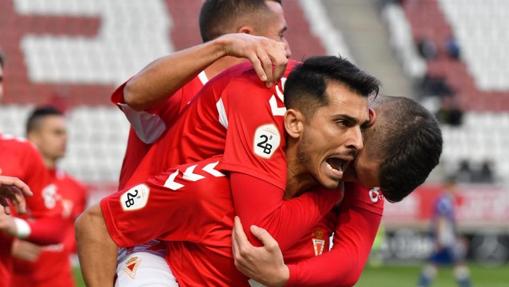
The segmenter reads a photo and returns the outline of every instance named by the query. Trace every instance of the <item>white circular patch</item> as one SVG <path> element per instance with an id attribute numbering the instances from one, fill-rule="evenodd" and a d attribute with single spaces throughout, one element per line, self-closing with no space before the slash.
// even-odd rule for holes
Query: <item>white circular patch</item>
<path id="1" fill-rule="evenodd" d="M 140 184 L 133 187 L 122 194 L 120 198 L 120 203 L 124 211 L 131 211 L 140 209 L 144 207 L 148 201 L 150 190 L 148 186 L 144 184 Z"/>
<path id="2" fill-rule="evenodd" d="M 255 132 L 253 148 L 255 154 L 263 158 L 269 159 L 274 153 L 280 145 L 281 138 L 279 132 L 277 128 L 274 124 L 266 124 L 258 127 Z"/>
<path id="3" fill-rule="evenodd" d="M 381 198 L 380 189 L 377 187 L 376 187 L 369 190 L 369 194 L 370 200 L 374 203 L 378 202 Z"/>

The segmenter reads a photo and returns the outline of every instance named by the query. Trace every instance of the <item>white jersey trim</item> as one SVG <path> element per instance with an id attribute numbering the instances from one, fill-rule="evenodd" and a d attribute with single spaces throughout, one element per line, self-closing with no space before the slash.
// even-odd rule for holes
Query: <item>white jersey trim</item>
<path id="1" fill-rule="evenodd" d="M 226 112 L 222 99 L 218 99 L 220 100 L 216 103 L 216 107 L 218 112 L 219 119 L 218 119 L 221 125 L 226 129 L 228 128 L 228 119 L 226 113 Z"/>
<path id="2" fill-rule="evenodd" d="M 198 76 L 198 77 L 203 85 L 205 85 L 208 81 L 209 80 L 205 72 L 206 71 L 203 71 L 199 73 Z"/>
<path id="3" fill-rule="evenodd" d="M 118 105 L 125 115 L 128 120 L 135 131 L 137 136 L 140 140 L 146 144 L 152 144 L 163 134 L 166 129 L 166 125 L 162 119 L 158 115 L 149 113 L 144 111 L 137 111 L 132 108 L 126 104 L 122 103 L 118 103 Z"/>

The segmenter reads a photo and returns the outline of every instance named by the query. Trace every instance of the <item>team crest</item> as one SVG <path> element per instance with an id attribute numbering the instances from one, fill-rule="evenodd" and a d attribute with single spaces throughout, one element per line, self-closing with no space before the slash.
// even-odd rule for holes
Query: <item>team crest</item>
<path id="1" fill-rule="evenodd" d="M 126 261 L 124 268 L 124 270 L 131 279 L 134 279 L 138 267 L 141 261 L 142 260 L 138 257 L 135 256 L 130 258 Z"/>
<path id="2" fill-rule="evenodd" d="M 315 256 L 319 256 L 322 255 L 323 252 L 325 247 L 325 234 L 324 232 L 320 227 L 313 232 L 312 244 L 313 242 L 313 248 Z"/>

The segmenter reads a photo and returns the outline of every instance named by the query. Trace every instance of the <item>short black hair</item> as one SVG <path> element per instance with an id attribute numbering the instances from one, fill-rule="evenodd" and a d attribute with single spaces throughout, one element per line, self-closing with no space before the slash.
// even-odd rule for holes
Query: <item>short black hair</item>
<path id="1" fill-rule="evenodd" d="M 361 70 L 345 58 L 333 56 L 319 56 L 315 57 L 311 57 L 295 67 L 289 75 L 284 87 L 285 103 L 286 108 L 294 108 L 302 111 L 307 115 L 311 115 L 317 108 L 328 104 L 328 98 L 325 93 L 327 86 L 327 81 L 336 81 L 341 83 L 354 92 L 364 97 L 378 94 L 380 89 L 380 81 L 373 76 Z"/>
<path id="2" fill-rule="evenodd" d="M 5 63 L 4 57 L 2 53 L 0 51 L 0 68 L 3 68 Z"/>
<path id="3" fill-rule="evenodd" d="M 269 10 L 265 0 L 206 0 L 202 6 L 199 17 L 199 23 L 200 31 L 203 42 L 207 42 L 231 31 L 233 25 L 235 20 L 248 14 L 258 11 Z M 281 0 L 268 0 L 273 1 L 281 4 Z"/>
<path id="4" fill-rule="evenodd" d="M 437 121 L 432 114 L 418 103 L 408 98 L 383 96 L 378 98 L 378 102 L 383 104 L 379 110 L 384 114 L 377 119 L 378 131 L 375 137 L 369 144 L 379 145 L 376 151 L 381 156 L 381 160 L 379 173 L 380 187 L 385 198 L 392 202 L 399 202 L 424 182 L 432 170 L 438 165 L 442 150 L 443 142 L 441 130 Z"/>
<path id="5" fill-rule="evenodd" d="M 26 133 L 27 135 L 31 132 L 39 128 L 40 120 L 48 116 L 63 116 L 63 113 L 58 109 L 52 106 L 41 106 L 43 107 L 38 107 L 33 110 L 30 114 L 26 122 Z"/>

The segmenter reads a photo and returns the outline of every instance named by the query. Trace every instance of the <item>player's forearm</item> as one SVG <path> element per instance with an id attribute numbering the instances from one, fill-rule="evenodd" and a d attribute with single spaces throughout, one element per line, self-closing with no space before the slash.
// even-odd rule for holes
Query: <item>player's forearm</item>
<path id="1" fill-rule="evenodd" d="M 78 247 L 78 253 L 83 277 L 87 286 L 92 287 L 108 286 L 109 287 L 113 286 L 114 277 L 116 268 L 116 263 L 117 247 L 108 234 L 100 208 L 96 205 L 88 209 L 80 216 L 76 222 L 76 236 Z"/>
<path id="2" fill-rule="evenodd" d="M 61 243 L 64 238 L 64 234 L 63 230 L 67 230 L 71 226 L 72 222 L 69 218 L 63 218 L 59 215 L 55 215 L 50 217 L 38 218 L 37 220 L 28 222 L 28 226 L 30 227 L 30 234 L 23 239 L 37 244 L 44 245 Z"/>
<path id="3" fill-rule="evenodd" d="M 224 43 L 219 40 L 215 40 L 192 47 L 158 59 L 147 66 L 130 80 L 127 83 L 124 89 L 124 100 L 132 109 L 141 110 L 148 108 L 172 94 L 189 81 L 197 74 L 218 59 L 225 56 Z"/>

